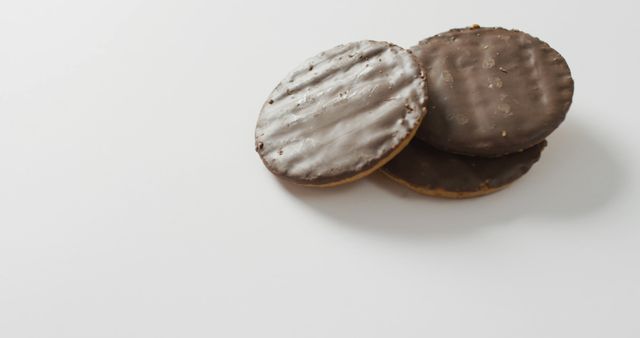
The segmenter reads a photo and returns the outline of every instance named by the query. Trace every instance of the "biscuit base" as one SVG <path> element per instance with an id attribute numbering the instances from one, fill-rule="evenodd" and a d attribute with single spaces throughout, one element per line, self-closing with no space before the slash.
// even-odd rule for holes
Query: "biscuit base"
<path id="1" fill-rule="evenodd" d="M 392 175 L 383 170 L 382 171 L 383 174 L 390 179 L 420 194 L 433 197 L 453 199 L 464 199 L 485 196 L 502 190 L 511 185 L 511 183 L 495 188 L 481 187 L 475 191 L 465 191 L 463 192 L 449 191 L 442 189 L 429 189 L 412 185 L 408 182 Z"/>

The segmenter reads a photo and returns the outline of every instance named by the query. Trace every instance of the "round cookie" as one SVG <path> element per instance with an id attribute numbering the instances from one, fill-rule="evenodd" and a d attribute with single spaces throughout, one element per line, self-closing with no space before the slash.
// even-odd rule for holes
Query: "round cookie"
<path id="1" fill-rule="evenodd" d="M 404 148 L 415 134 L 426 111 L 426 83 L 424 74 L 419 63 L 411 52 L 387 42 L 361 41 L 338 46 L 312 57 L 293 70 L 273 91 L 262 108 L 255 131 L 256 150 L 267 168 L 274 174 L 300 184 L 312 186 L 334 186 L 363 177 L 379 168 Z"/>
<path id="2" fill-rule="evenodd" d="M 498 28 L 482 28 L 475 26 L 467 29 L 455 29 L 424 40 L 411 49 L 422 64 L 426 72 L 429 86 L 429 113 L 416 135 L 420 139 L 439 149 L 450 152 L 474 156 L 495 157 L 523 150 L 541 142 L 563 121 L 572 101 L 574 83 L 568 66 L 563 57 L 546 43 L 521 31 Z"/>
<path id="3" fill-rule="evenodd" d="M 380 170 L 393 180 L 419 193 L 431 196 L 451 198 L 466 198 L 486 195 L 502 189 L 525 174 L 539 158 L 543 149 L 546 145 L 546 140 L 526 150 L 497 158 L 485 158 L 451 154 L 436 149 L 419 140 L 414 140 L 398 155 Z"/>

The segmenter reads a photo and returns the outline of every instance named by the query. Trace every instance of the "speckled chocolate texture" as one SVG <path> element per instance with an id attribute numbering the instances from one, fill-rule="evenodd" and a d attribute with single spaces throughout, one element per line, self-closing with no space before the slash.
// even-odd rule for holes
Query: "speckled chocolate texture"
<path id="1" fill-rule="evenodd" d="M 420 64 L 410 52 L 392 44 L 374 41 L 359 41 L 335 47 L 307 60 L 292 71 L 273 91 L 262 108 L 255 131 L 256 150 L 269 170 L 275 174 L 301 184 L 316 186 L 330 186 L 358 178 L 380 167 L 405 146 L 414 135 L 426 111 L 426 81 Z"/>
<path id="2" fill-rule="evenodd" d="M 452 30 L 424 40 L 411 49 L 426 69 L 429 92 L 428 115 L 415 136 L 439 149 L 450 152 L 469 155 L 492 157 L 521 151 L 541 142 L 563 121 L 572 101 L 574 85 L 569 68 L 563 57 L 546 43 L 523 32 L 498 28 L 469 28 Z"/>
<path id="3" fill-rule="evenodd" d="M 456 155 L 438 150 L 415 138 L 401 153 L 383 167 L 381 171 L 396 181 L 420 193 L 434 196 L 460 198 L 479 196 L 499 190 L 524 175 L 540 157 L 541 152 L 546 145 L 546 140 L 524 151 L 496 158 L 488 158 Z"/>

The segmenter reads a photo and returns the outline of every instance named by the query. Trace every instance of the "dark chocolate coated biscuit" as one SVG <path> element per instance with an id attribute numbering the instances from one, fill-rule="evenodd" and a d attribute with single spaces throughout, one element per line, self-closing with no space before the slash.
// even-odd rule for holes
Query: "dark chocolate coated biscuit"
<path id="1" fill-rule="evenodd" d="M 419 63 L 411 52 L 386 42 L 368 41 L 359 41 L 335 47 L 307 60 L 291 72 L 273 91 L 262 108 L 255 131 L 256 150 L 269 170 L 276 175 L 304 185 L 317 186 L 333 186 L 365 176 L 383 165 L 408 144 L 418 128 L 426 110 L 426 83 L 424 74 Z"/>
<path id="2" fill-rule="evenodd" d="M 485 158 L 451 154 L 436 149 L 415 138 L 403 151 L 381 169 L 388 177 L 413 190 L 426 195 L 451 198 L 465 198 L 485 195 L 500 190 L 525 174 L 539 158 L 543 149 L 546 145 L 546 140 L 526 150 L 496 158 Z"/>
<path id="3" fill-rule="evenodd" d="M 495 157 L 520 151 L 541 142 L 563 121 L 572 101 L 574 83 L 568 66 L 563 57 L 546 43 L 521 31 L 498 28 L 476 28 L 456 29 L 425 39 L 411 49 L 423 65 L 429 86 L 429 113 L 415 136 L 439 149 L 450 152 L 475 156 Z"/>

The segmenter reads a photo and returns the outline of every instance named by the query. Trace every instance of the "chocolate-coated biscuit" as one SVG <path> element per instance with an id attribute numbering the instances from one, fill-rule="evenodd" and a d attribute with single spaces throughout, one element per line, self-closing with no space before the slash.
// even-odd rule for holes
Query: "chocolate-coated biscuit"
<path id="1" fill-rule="evenodd" d="M 368 41 L 359 41 L 335 47 L 307 60 L 291 72 L 273 91 L 262 108 L 255 131 L 256 149 L 267 168 L 276 175 L 308 186 L 333 186 L 363 177 L 383 165 L 408 144 L 418 127 L 426 111 L 426 83 L 424 74 L 419 63 L 411 52 L 386 42 Z"/>
<path id="2" fill-rule="evenodd" d="M 572 101 L 574 83 L 568 66 L 563 57 L 546 43 L 521 31 L 498 28 L 474 28 L 456 29 L 425 39 L 411 49 L 423 65 L 426 72 L 429 91 L 428 115 L 415 136 L 439 149 L 450 152 L 475 156 L 495 157 L 520 151 L 541 142 L 563 121 Z"/>
<path id="3" fill-rule="evenodd" d="M 546 140 L 526 150 L 496 158 L 475 157 L 452 154 L 438 150 L 415 138 L 403 151 L 381 169 L 382 172 L 392 179 L 419 193 L 432 196 L 452 198 L 465 198 L 485 195 L 502 189 L 526 173 L 539 158 L 542 151 L 546 144 Z"/>

